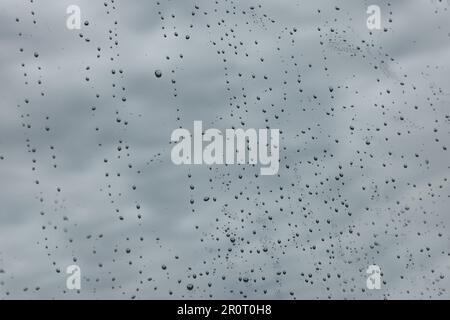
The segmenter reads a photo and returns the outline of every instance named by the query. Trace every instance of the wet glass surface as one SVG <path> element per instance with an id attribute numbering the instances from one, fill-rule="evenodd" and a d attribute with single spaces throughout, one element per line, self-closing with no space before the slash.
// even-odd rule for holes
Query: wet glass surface
<path id="1" fill-rule="evenodd" d="M 268 1 L 112 0 L 101 1 L 1 0 L 0 11 L 0 299 L 198 298 L 233 299 L 450 298 L 449 132 L 450 98 L 450 6 L 448 1 Z M 280 129 L 279 169 L 276 175 L 262 176 L 258 165 L 174 165 L 171 160 L 171 133 L 178 128 L 192 129 L 194 121 L 201 120 L 205 128 Z M 373 264 L 381 269 L 381 289 L 372 291 L 367 285 L 367 269 Z M 67 267 L 79 266 L 82 288 L 74 291 L 67 284 Z M 367 7 L 373 4 L 380 6 L 380 29 L 369 30 Z M 77 29 L 74 10 L 66 11 L 72 4 L 79 8 L 81 26 Z"/>

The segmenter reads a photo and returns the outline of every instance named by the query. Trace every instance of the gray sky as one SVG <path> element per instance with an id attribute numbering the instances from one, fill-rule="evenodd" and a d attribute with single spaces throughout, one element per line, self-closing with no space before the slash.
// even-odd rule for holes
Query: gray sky
<path id="1" fill-rule="evenodd" d="M 31 1 L 1 0 L 0 11 L 0 299 L 30 299 L 229 298 L 286 299 L 449 298 L 449 136 L 450 7 L 447 1 L 218 1 L 104 1 Z M 170 160 L 170 134 L 179 126 L 192 130 L 194 119 L 203 121 L 204 128 L 277 128 L 281 130 L 280 169 L 277 176 L 259 176 L 259 166 L 175 166 Z M 66 290 L 66 266 L 79 264 L 82 275 L 82 288 L 79 292 Z M 366 290 L 366 269 L 373 264 L 381 266 L 383 283 L 381 290 Z M 381 6 L 381 30 L 368 31 L 366 8 L 373 3 Z M 67 6 L 79 5 L 83 22 L 81 30 L 66 29 Z"/>

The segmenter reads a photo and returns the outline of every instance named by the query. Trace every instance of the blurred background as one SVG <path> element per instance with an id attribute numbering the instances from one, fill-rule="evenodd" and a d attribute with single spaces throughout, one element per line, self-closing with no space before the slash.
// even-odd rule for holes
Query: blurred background
<path id="1" fill-rule="evenodd" d="M 246 1 L 168 0 L 153 1 L 23 0 L 1 0 L 0 7 L 0 299 L 431 299 L 450 298 L 449 191 L 450 22 L 448 1 L 362 1 L 250 0 Z M 216 166 L 175 166 L 170 160 L 170 134 L 179 126 L 192 130 L 194 119 L 203 121 L 204 128 L 280 128 L 280 169 L 277 176 L 259 176 L 259 166 L 240 165 Z M 382 275 L 381 290 L 369 290 L 366 286 L 368 266 L 379 265 Z M 80 291 L 66 288 L 67 266 L 78 265 L 82 275 Z M 67 28 L 67 9 L 71 4 L 80 7 L 81 29 Z M 369 30 L 367 23 L 369 5 L 378 5 L 381 13 L 380 30 Z"/>

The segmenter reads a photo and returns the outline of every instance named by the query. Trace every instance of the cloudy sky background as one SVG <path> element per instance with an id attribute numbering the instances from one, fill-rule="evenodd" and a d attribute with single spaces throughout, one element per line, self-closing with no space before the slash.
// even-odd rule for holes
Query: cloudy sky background
<path id="1" fill-rule="evenodd" d="M 450 5 L 445 1 L 235 1 L 114 1 L 37 1 L 1 0 L 0 7 L 0 295 L 2 299 L 199 298 L 311 299 L 322 298 L 450 298 L 449 213 L 449 131 Z M 194 120 L 202 120 L 205 127 L 279 128 L 282 132 L 279 176 L 256 176 L 260 167 L 238 166 L 174 166 L 170 159 L 170 134 L 179 126 L 192 130 Z M 371 263 L 381 266 L 384 282 L 381 290 L 367 291 L 365 270 Z M 366 8 L 373 3 L 381 6 L 383 30 L 370 32 L 366 26 Z M 82 270 L 82 290 L 66 290 L 66 266 L 77 263 Z M 66 29 L 66 7 L 73 4 L 80 6 L 83 24 L 81 30 Z M 155 77 L 155 70 L 161 70 L 162 78 Z"/>

